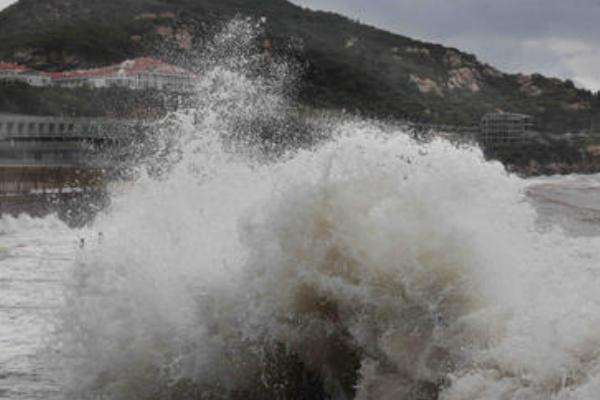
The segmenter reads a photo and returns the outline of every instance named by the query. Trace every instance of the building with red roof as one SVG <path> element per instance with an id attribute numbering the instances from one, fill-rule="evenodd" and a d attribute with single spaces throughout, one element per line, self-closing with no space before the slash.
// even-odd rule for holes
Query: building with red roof
<path id="1" fill-rule="evenodd" d="M 150 58 L 138 58 L 127 60 L 117 64 L 105 67 L 83 70 L 76 70 L 61 72 L 42 72 L 17 64 L 0 62 L 0 81 L 17 81 L 27 83 L 33 86 L 83 87 L 101 88 L 112 87 L 122 87 L 132 89 L 150 89 L 186 92 L 193 91 L 198 78 L 196 74 L 181 68 Z"/>
<path id="2" fill-rule="evenodd" d="M 189 71 L 151 58 L 137 58 L 131 60 L 127 60 L 119 64 L 105 67 L 86 70 L 78 70 L 55 73 L 48 73 L 55 85 L 63 87 L 80 87 L 85 86 L 98 88 L 109 87 L 123 87 L 133 89 L 150 89 L 174 91 L 192 91 L 199 76 Z"/>
<path id="3" fill-rule="evenodd" d="M 0 82 L 21 82 L 26 83 L 32 86 L 36 86 L 40 87 L 49 86 L 52 84 L 51 78 L 46 74 L 42 72 L 36 71 L 28 67 L 12 63 L 0 62 Z"/>

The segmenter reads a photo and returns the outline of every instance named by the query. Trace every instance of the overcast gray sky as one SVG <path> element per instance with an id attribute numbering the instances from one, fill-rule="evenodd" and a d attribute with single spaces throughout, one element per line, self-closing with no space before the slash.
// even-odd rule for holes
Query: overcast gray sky
<path id="1" fill-rule="evenodd" d="M 11 4 L 16 2 L 16 0 L 0 0 L 0 10 L 4 9 L 6 7 Z"/>
<path id="2" fill-rule="evenodd" d="M 479 59 L 489 63 L 507 72 L 541 73 L 545 75 L 572 79 L 578 86 L 600 91 L 600 0 L 291 0 L 295 3 L 312 8 L 335 11 L 363 22 L 415 38 L 453 46 L 477 55 Z"/>
<path id="3" fill-rule="evenodd" d="M 578 86 L 600 91 L 600 0 L 291 0 L 295 3 L 312 8 L 334 11 L 358 19 L 363 22 L 412 37 L 452 46 L 475 54 L 481 59 L 507 72 L 542 73 L 546 75 L 572 79 Z M 0 0 L 0 10 L 12 3 L 17 0 Z"/>

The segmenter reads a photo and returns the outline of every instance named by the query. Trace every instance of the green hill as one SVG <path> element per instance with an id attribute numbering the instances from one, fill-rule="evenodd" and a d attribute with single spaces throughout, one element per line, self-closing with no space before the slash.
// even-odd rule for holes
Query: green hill
<path id="1" fill-rule="evenodd" d="M 336 14 L 307 10 L 283 0 L 22 0 L 0 13 L 0 59 L 14 61 L 39 69 L 59 70 L 97 66 L 141 55 L 183 60 L 196 49 L 201 48 L 204 42 L 222 22 L 240 14 L 267 18 L 266 38 L 272 51 L 290 53 L 306 65 L 304 80 L 300 94 L 301 101 L 312 106 L 350 110 L 373 116 L 402 118 L 420 122 L 460 125 L 475 125 L 483 114 L 500 110 L 530 114 L 536 117 L 540 129 L 554 132 L 581 131 L 590 128 L 593 118 L 598 119 L 600 104 L 599 96 L 585 90 L 578 89 L 570 82 L 537 75 L 530 76 L 505 74 L 467 54 L 455 49 L 415 40 L 361 24 Z"/>

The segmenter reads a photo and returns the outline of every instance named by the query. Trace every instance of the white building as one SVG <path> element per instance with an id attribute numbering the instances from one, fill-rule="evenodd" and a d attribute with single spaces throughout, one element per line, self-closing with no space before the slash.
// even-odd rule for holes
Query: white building
<path id="1" fill-rule="evenodd" d="M 41 87 L 51 86 L 52 81 L 49 75 L 18 64 L 0 62 L 0 82 L 21 82 L 26 83 L 32 86 Z"/>
<path id="2" fill-rule="evenodd" d="M 127 60 L 119 64 L 101 68 L 53 73 L 49 73 L 55 85 L 62 87 L 92 87 L 96 88 L 115 87 L 124 87 L 132 89 L 150 89 L 185 92 L 194 90 L 198 76 L 191 72 L 175 66 L 156 60 L 148 58 L 138 58 L 131 60 Z"/>

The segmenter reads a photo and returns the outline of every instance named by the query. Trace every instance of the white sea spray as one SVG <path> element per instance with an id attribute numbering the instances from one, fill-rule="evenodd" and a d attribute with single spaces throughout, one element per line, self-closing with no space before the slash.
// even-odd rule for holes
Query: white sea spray
<path id="1" fill-rule="evenodd" d="M 235 49 L 223 55 L 216 50 L 198 92 L 198 108 L 177 115 L 177 153 L 160 179 L 143 178 L 95 222 L 94 229 L 103 232 L 104 241 L 85 250 L 74 267 L 60 329 L 63 368 L 68 378 L 65 396 L 75 399 L 321 399 L 440 399 L 444 400 L 523 399 L 595 399 L 600 385 L 600 241 L 593 237 L 570 238 L 557 228 L 540 231 L 536 213 L 525 197 L 527 182 L 506 173 L 500 164 L 486 162 L 478 149 L 455 146 L 441 139 L 419 144 L 405 132 L 373 122 L 351 119 L 325 123 L 329 139 L 272 159 L 256 137 L 266 129 L 279 129 L 282 137 L 292 140 L 295 131 L 286 129 L 286 113 L 291 108 L 284 95 L 289 69 L 272 67 L 269 77 L 247 72 L 262 58 L 246 51 L 253 28 L 249 22 L 236 21 L 215 40 L 218 49 Z"/>

